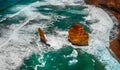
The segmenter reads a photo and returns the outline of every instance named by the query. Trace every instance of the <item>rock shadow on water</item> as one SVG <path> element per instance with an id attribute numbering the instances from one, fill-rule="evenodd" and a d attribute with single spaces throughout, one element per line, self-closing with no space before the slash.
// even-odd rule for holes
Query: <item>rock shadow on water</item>
<path id="1" fill-rule="evenodd" d="M 96 58 L 92 55 L 85 52 L 80 49 L 75 49 L 70 46 L 66 46 L 58 50 L 50 50 L 46 52 L 45 52 L 41 55 L 40 53 L 36 54 L 33 54 L 29 57 L 24 59 L 23 63 L 22 64 L 17 70 L 105 70 L 105 65 L 103 64 Z"/>

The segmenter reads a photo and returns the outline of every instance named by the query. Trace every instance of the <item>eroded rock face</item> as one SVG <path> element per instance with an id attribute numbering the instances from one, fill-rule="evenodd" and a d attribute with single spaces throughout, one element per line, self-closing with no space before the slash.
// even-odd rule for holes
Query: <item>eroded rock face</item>
<path id="1" fill-rule="evenodd" d="M 120 39 L 119 41 L 116 37 L 114 40 L 110 42 L 110 48 L 114 53 L 116 57 L 120 60 Z"/>
<path id="2" fill-rule="evenodd" d="M 100 7 L 106 9 L 112 13 L 118 20 L 120 23 L 120 0 L 85 0 L 86 3 L 94 5 L 98 7 Z M 118 31 L 119 29 L 117 37 L 113 40 L 110 42 L 110 48 L 118 59 L 120 59 L 120 28 L 119 26 Z"/>
<path id="3" fill-rule="evenodd" d="M 100 7 L 104 8 L 108 10 L 120 21 L 120 0 L 85 0 L 86 3 L 94 5 L 98 7 Z"/>
<path id="4" fill-rule="evenodd" d="M 110 48 L 114 53 L 116 56 L 116 58 L 117 56 L 120 61 L 120 27 L 118 33 L 118 34 L 116 38 L 110 42 Z"/>
<path id="5" fill-rule="evenodd" d="M 40 40 L 45 43 L 46 43 L 47 40 L 46 39 L 44 33 L 41 28 L 38 28 L 39 36 L 40 36 Z"/>
<path id="6" fill-rule="evenodd" d="M 79 45 L 83 46 L 88 45 L 89 34 L 84 30 L 80 24 L 76 24 L 74 25 L 70 28 L 70 29 L 68 33 L 69 35 L 68 34 L 68 39 L 71 43 L 75 45 Z"/>

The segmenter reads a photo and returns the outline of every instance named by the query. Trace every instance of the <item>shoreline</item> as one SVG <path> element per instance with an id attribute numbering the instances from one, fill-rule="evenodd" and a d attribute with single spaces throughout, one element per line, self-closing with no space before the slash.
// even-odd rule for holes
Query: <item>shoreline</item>
<path id="1" fill-rule="evenodd" d="M 114 23 L 113 28 L 111 29 L 111 31 L 110 31 L 110 37 L 113 36 L 113 38 L 112 39 L 110 38 L 110 42 L 113 41 L 116 37 L 118 33 L 118 26 L 119 26 L 119 22 L 117 19 L 111 12 L 108 11 L 109 10 L 103 9 L 111 18 L 113 22 Z M 109 48 L 107 47 L 108 50 L 113 57 L 114 58 L 120 63 L 120 59 L 115 55 L 115 53 L 110 49 L 110 45 Z M 113 30 L 117 31 L 117 32 L 113 32 Z M 116 35 L 114 36 L 114 35 Z M 113 32 L 113 33 L 112 32 Z M 112 35 L 111 34 L 112 34 Z"/>

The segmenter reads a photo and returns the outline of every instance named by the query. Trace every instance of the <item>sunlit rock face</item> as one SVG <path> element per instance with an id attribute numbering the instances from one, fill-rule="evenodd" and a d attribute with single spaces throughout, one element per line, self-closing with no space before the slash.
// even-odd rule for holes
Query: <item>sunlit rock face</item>
<path id="1" fill-rule="evenodd" d="M 41 28 L 38 28 L 39 36 L 40 36 L 40 40 L 45 43 L 46 43 L 47 40 L 46 39 L 44 33 Z"/>
<path id="2" fill-rule="evenodd" d="M 89 37 L 88 33 L 86 32 L 80 24 L 76 24 L 74 25 L 70 28 L 70 29 L 68 33 L 69 33 L 68 38 L 68 39 L 72 44 L 77 45 L 88 45 L 88 41 Z"/>
<path id="3" fill-rule="evenodd" d="M 85 0 L 86 3 L 91 4 L 96 6 L 105 8 L 109 10 L 120 22 L 120 0 Z"/>

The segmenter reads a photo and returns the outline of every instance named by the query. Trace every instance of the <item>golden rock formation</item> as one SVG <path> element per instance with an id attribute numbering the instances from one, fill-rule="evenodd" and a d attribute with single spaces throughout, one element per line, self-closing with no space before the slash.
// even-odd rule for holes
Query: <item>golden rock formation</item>
<path id="1" fill-rule="evenodd" d="M 41 28 L 38 28 L 39 36 L 40 36 L 40 40 L 45 43 L 46 43 L 47 40 L 46 39 L 44 33 Z"/>
<path id="2" fill-rule="evenodd" d="M 80 24 L 76 24 L 74 25 L 70 28 L 70 29 L 68 33 L 69 33 L 68 38 L 68 39 L 71 43 L 75 45 L 79 45 L 83 46 L 88 45 L 89 34 L 84 30 Z"/>

